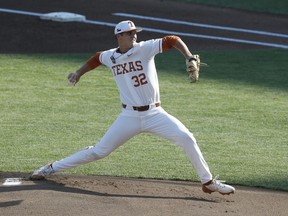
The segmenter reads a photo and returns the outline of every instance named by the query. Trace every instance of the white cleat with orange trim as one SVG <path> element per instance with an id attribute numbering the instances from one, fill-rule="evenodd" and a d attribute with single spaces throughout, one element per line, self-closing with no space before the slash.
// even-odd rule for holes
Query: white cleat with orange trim
<path id="1" fill-rule="evenodd" d="M 235 192 L 235 188 L 229 185 L 222 183 L 224 181 L 217 180 L 218 176 L 215 177 L 215 178 L 208 182 L 202 185 L 202 188 L 203 192 L 208 193 L 210 194 L 214 192 L 218 192 L 223 195 L 227 195 L 232 194 Z"/>

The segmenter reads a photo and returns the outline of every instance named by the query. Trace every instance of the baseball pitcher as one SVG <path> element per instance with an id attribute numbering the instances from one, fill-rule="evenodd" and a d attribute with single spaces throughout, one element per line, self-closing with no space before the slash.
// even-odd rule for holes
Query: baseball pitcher
<path id="1" fill-rule="evenodd" d="M 122 111 L 118 117 L 98 143 L 93 146 L 88 147 L 79 151 L 74 154 L 63 159 L 44 166 L 37 170 L 32 174 L 31 179 L 42 179 L 53 173 L 62 171 L 93 161 L 101 159 L 109 155 L 113 151 L 134 136 L 142 132 L 151 133 L 167 139 L 181 147 L 187 155 L 198 174 L 202 185 L 202 190 L 207 193 L 211 193 L 216 191 L 224 195 L 234 193 L 235 189 L 231 186 L 223 183 L 216 178 L 212 178 L 209 168 L 200 150 L 192 133 L 177 119 L 166 112 L 161 106 L 158 78 L 154 58 L 158 54 L 173 48 L 177 49 L 186 58 L 186 68 L 191 82 L 197 82 L 199 78 L 200 60 L 199 55 L 192 55 L 185 43 L 177 36 L 166 36 L 161 38 L 137 42 L 137 35 L 142 29 L 136 27 L 132 21 L 128 20 L 117 24 L 114 31 L 118 43 L 118 47 L 104 51 L 99 51 L 93 56 L 81 67 L 76 72 L 68 74 L 68 80 L 72 85 L 76 85 L 84 74 L 96 68 L 102 64 L 110 68 L 119 90 L 122 107 Z"/>

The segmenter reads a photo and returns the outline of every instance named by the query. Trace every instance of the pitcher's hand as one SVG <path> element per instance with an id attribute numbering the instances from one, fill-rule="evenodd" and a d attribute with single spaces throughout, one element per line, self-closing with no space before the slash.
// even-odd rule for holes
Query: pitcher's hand
<path id="1" fill-rule="evenodd" d="M 68 78 L 68 83 L 71 85 L 75 86 L 77 82 L 78 82 L 80 78 L 77 73 L 70 73 L 67 78 Z"/>

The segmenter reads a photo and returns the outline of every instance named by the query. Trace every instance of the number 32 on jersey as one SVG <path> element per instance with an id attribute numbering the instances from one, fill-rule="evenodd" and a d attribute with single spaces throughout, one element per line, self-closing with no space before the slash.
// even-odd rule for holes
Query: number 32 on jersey
<path id="1" fill-rule="evenodd" d="M 137 76 L 137 75 L 131 77 L 131 79 L 135 81 L 134 87 L 135 85 L 135 87 L 139 87 L 139 86 L 147 84 L 149 82 L 147 82 L 145 73 L 142 73 Z"/>

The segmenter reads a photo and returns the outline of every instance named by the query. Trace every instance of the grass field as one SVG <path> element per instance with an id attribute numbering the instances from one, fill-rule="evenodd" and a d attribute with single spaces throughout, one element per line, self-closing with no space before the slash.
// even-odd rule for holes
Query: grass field
<path id="1" fill-rule="evenodd" d="M 247 10 L 253 12 L 265 12 L 277 14 L 288 15 L 288 1 L 284 0 L 252 0 L 254 1 L 246 0 L 170 0 L 173 1 L 184 2 L 193 3 L 204 4 L 213 6 L 233 8 L 238 9 Z"/>
<path id="2" fill-rule="evenodd" d="M 203 69 L 200 82 L 192 86 L 187 79 L 183 57 L 174 51 L 156 56 L 159 73 L 162 103 L 164 108 L 183 122 L 194 134 L 213 173 L 234 184 L 264 187 L 276 189 L 288 190 L 288 139 L 287 135 L 288 127 L 288 72 L 287 50 L 272 50 L 263 51 L 200 52 L 203 60 L 211 66 Z M 77 87 L 67 86 L 66 75 L 80 66 L 90 56 L 86 54 L 64 55 L 10 55 L 0 54 L 0 93 L 1 107 L 0 132 L 1 138 L 0 171 L 13 171 L 29 172 L 50 161 L 62 158 L 86 146 L 95 144 L 110 126 L 121 110 L 117 89 L 110 71 L 103 67 L 84 76 Z M 140 134 L 118 149 L 105 159 L 67 171 L 74 174 L 126 176 L 152 178 L 199 180 L 182 150 L 167 141 L 148 134 Z"/>

